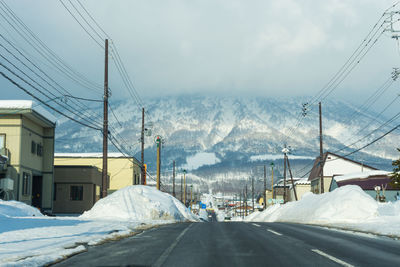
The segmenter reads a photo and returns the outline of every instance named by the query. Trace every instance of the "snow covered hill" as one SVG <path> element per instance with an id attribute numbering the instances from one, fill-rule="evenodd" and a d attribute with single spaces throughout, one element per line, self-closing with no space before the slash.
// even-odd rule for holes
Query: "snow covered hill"
<path id="1" fill-rule="evenodd" d="M 152 172 L 155 168 L 155 154 L 154 135 L 158 134 L 164 137 L 166 142 L 163 148 L 163 168 L 170 170 L 174 159 L 178 167 L 191 170 L 198 169 L 196 174 L 201 174 L 201 165 L 210 165 L 217 167 L 208 178 L 218 175 L 218 169 L 223 167 L 235 172 L 246 167 L 264 164 L 281 157 L 281 149 L 284 142 L 293 148 L 293 157 L 295 169 L 299 170 L 319 154 L 318 127 L 318 108 L 314 106 L 309 108 L 299 127 L 295 127 L 302 109 L 302 104 L 307 102 L 307 98 L 254 98 L 186 96 L 176 96 L 150 99 L 145 100 L 148 114 L 146 121 L 150 120 L 153 124 L 151 137 L 146 137 L 145 158 Z M 384 118 L 376 118 L 376 114 L 372 112 L 360 115 L 355 107 L 340 101 L 328 101 L 323 104 L 324 149 L 333 152 L 361 138 L 380 126 Z M 123 138 L 123 144 L 139 158 L 139 145 L 141 118 L 141 111 L 128 100 L 111 101 L 110 123 L 112 127 L 111 131 L 118 139 Z M 101 134 L 80 126 L 72 122 L 60 119 L 56 131 L 56 152 L 91 152 L 101 150 Z M 359 153 L 352 155 L 353 159 L 381 168 L 390 169 L 390 161 L 399 155 L 395 148 L 400 136 L 398 130 Z M 391 126 L 377 131 L 369 137 L 347 149 L 337 153 L 343 154 L 357 148 L 380 135 Z M 101 118 L 101 107 L 94 107 L 88 111 L 91 115 L 97 113 Z"/>

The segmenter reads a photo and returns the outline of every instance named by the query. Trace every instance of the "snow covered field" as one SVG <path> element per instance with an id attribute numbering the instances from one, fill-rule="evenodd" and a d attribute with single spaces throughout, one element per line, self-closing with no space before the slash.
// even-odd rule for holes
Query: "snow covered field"
<path id="1" fill-rule="evenodd" d="M 245 221 L 264 222 L 289 222 L 329 226 L 358 231 L 363 231 L 371 233 L 391 236 L 400 238 L 400 201 L 385 203 L 380 203 L 376 201 L 359 187 L 354 185 L 349 185 L 338 188 L 331 192 L 320 195 L 315 195 L 311 193 L 305 194 L 300 201 L 287 203 L 283 205 L 278 204 L 272 206 L 261 212 L 255 212 L 244 219 Z"/>
<path id="2" fill-rule="evenodd" d="M 142 229 L 155 225 L 185 221 L 195 221 L 199 219 L 193 215 L 177 200 L 170 195 L 145 186 L 131 186 L 120 190 L 97 202 L 93 208 L 79 217 L 52 217 L 44 216 L 36 209 L 23 203 L 15 201 L 0 201 L 0 266 L 37 266 L 59 260 L 66 256 L 87 250 L 85 246 L 98 244 L 110 239 L 116 239 L 134 234 Z"/>

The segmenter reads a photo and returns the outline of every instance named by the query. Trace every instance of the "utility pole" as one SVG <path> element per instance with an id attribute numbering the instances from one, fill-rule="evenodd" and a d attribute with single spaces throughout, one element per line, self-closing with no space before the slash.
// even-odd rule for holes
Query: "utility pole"
<path id="1" fill-rule="evenodd" d="M 246 183 L 245 190 L 245 216 L 247 216 L 247 200 L 248 198 L 247 195 L 248 197 L 247 192 L 247 185 Z"/>
<path id="2" fill-rule="evenodd" d="M 107 192 L 108 182 L 107 184 L 108 176 L 108 168 L 107 164 L 108 158 L 108 98 L 109 92 L 108 87 L 109 89 L 108 82 L 108 39 L 106 39 L 105 42 L 105 61 L 104 84 L 104 90 L 103 119 L 103 157 L 102 161 L 103 165 L 102 172 L 102 198 L 106 197 L 107 196 Z"/>
<path id="3" fill-rule="evenodd" d="M 142 110 L 142 122 L 141 139 L 141 184 L 144 185 L 145 183 L 145 176 L 144 159 L 144 129 L 145 111 L 143 107 Z"/>
<path id="4" fill-rule="evenodd" d="M 286 154 L 286 158 L 288 167 L 289 173 L 291 177 L 292 186 L 294 193 L 295 198 L 296 202 L 298 200 L 297 196 L 296 187 L 294 183 L 293 177 L 290 165 L 289 160 Z"/>
<path id="5" fill-rule="evenodd" d="M 173 197 L 176 197 L 175 190 L 175 161 L 173 161 L 173 192 L 172 190 Z"/>
<path id="6" fill-rule="evenodd" d="M 264 185 L 263 198 L 264 198 L 263 205 L 265 211 L 266 208 L 266 203 L 267 199 L 265 198 L 267 198 L 266 193 L 266 167 L 264 164 Z"/>
<path id="7" fill-rule="evenodd" d="M 193 185 L 190 185 L 190 209 L 192 212 L 192 191 Z"/>
<path id="8" fill-rule="evenodd" d="M 157 190 L 160 190 L 160 181 L 161 163 L 161 150 L 162 140 L 161 136 L 156 136 L 157 152 L 157 181 L 156 186 Z"/>
<path id="9" fill-rule="evenodd" d="M 180 196 L 181 195 L 180 199 L 183 204 L 183 177 L 181 174 L 180 192 Z"/>
<path id="10" fill-rule="evenodd" d="M 254 179 L 252 176 L 252 210 L 254 213 Z"/>
<path id="11" fill-rule="evenodd" d="M 186 171 L 184 168 L 183 172 L 184 176 L 184 182 L 183 186 L 184 188 L 184 192 L 183 196 L 184 194 L 184 199 L 183 203 L 186 207 Z"/>
<path id="12" fill-rule="evenodd" d="M 272 161 L 270 165 L 271 167 L 271 173 L 272 171 L 271 176 L 271 184 L 272 198 L 272 202 L 274 198 L 274 186 L 273 188 L 274 184 L 274 177 L 273 179 L 274 173 L 274 164 Z"/>
<path id="13" fill-rule="evenodd" d="M 239 203 L 239 209 L 240 207 L 239 213 L 240 211 L 239 215 L 240 217 L 244 217 L 242 215 L 242 206 L 243 208 L 242 203 L 242 192 L 240 192 Z"/>
<path id="14" fill-rule="evenodd" d="M 286 202 L 286 155 L 284 152 L 284 181 L 283 196 L 283 200 L 285 204 Z M 286 147 L 283 149 L 287 149 Z"/>
<path id="15" fill-rule="evenodd" d="M 324 193 L 324 187 L 323 164 L 323 146 L 322 127 L 322 113 L 321 102 L 319 102 L 319 126 L 320 144 L 320 184 L 321 186 L 320 193 Z"/>

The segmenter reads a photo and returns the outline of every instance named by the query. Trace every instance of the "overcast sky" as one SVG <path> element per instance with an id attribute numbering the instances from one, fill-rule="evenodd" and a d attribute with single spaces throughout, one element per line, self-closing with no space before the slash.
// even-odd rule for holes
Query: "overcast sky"
<path id="1" fill-rule="evenodd" d="M 82 3 L 113 40 L 141 97 L 183 94 L 253 95 L 262 96 L 315 95 L 334 74 L 353 52 L 383 13 L 395 1 L 379 0 L 297 0 L 255 1 L 241 0 L 209 1 L 201 0 L 173 1 L 159 0 L 127 1 L 81 0 Z M 58 0 L 25 0 L 5 1 L 23 21 L 53 50 L 72 66 L 92 80 L 102 84 L 104 69 L 104 53 L 73 19 Z M 387 35 L 383 35 L 355 70 L 330 97 L 350 100 L 355 103 L 361 103 L 388 78 L 393 67 L 400 67 L 399 45 Z M 115 99 L 127 97 L 115 68 L 110 65 L 110 84 Z M 2 98 L 29 98 L 8 82 L 0 78 Z M 94 97 L 97 95 L 66 81 L 60 80 L 74 94 Z M 397 84 L 384 95 L 385 102 L 395 97 L 398 93 Z M 2 35 L 9 36 L 6 30 L 15 35 L 10 26 L 0 19 Z M 20 39 L 19 44 L 34 54 L 33 50 Z M 65 5 L 70 6 L 69 2 L 64 0 Z"/>

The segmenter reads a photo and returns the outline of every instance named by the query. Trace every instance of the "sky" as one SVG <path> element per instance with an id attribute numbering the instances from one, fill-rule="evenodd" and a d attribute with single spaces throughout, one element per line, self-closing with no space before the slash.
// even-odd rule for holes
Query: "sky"
<path id="1" fill-rule="evenodd" d="M 395 1 L 377 0 L 324 0 L 278 0 L 274 1 L 216 0 L 127 1 L 81 0 L 83 5 L 112 40 L 141 99 L 149 97 L 185 94 L 277 97 L 298 96 L 314 96 L 331 78 L 352 54 L 387 8 L 393 5 Z M 46 72 L 74 95 L 91 98 L 101 98 L 104 75 L 104 50 L 92 40 L 67 11 L 62 3 L 73 11 L 71 2 L 80 9 L 78 1 L 22 0 L 16 1 L 4 0 L 20 19 L 52 50 L 75 70 L 83 74 L 86 78 L 99 84 L 98 89 L 91 91 L 65 78 L 50 67 L 46 68 L 40 55 L 14 32 L 13 28 L 4 20 L 3 11 L 0 20 L 0 33 L 26 50 Z M 398 42 L 386 32 L 351 73 L 328 97 L 335 99 L 343 99 L 359 105 L 388 79 L 393 67 L 400 67 L 399 61 L 400 57 Z M 115 59 L 111 56 L 109 74 L 113 99 L 121 99 L 129 97 L 115 66 Z M 27 95 L 0 76 L 2 99 L 30 99 Z M 380 106 L 386 104 L 398 94 L 398 86 L 396 82 L 382 97 Z M 104 40 L 105 35 L 91 22 Z"/>

